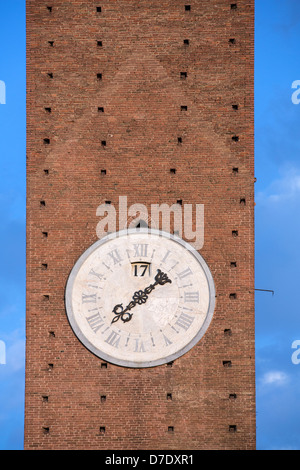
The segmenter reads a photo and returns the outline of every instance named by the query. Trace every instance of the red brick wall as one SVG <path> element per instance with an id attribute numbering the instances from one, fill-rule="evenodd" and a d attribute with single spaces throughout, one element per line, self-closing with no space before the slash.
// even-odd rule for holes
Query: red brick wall
<path id="1" fill-rule="evenodd" d="M 28 107 L 27 198 L 27 332 L 25 449 L 254 449 L 255 443 L 254 271 L 254 117 L 253 112 L 254 0 L 236 0 L 237 8 L 231 9 L 232 0 L 85 0 L 27 0 Z M 64 290 L 69 273 L 79 256 L 96 240 L 96 207 L 107 199 L 117 206 L 119 195 L 128 195 L 128 204 L 176 203 L 179 198 L 185 203 L 205 204 L 205 240 L 201 253 L 210 267 L 216 286 L 216 309 L 211 325 L 202 340 L 188 353 L 175 361 L 171 368 L 165 365 L 151 369 L 133 370 L 107 364 L 107 368 L 77 340 L 70 327 L 65 313 Z M 180 72 L 187 72 L 187 79 L 180 78 Z M 230 425 L 236 425 L 236 432 L 229 432 Z M 224 367 L 223 361 L 231 361 L 231 367 Z M 238 237 L 232 237 L 232 230 L 238 230 Z M 185 4 L 191 5 L 190 11 L 185 11 Z M 105 427 L 105 434 L 99 433 L 100 427 Z M 236 300 L 228 297 L 236 292 Z M 232 335 L 223 334 L 229 328 Z M 171 425 L 175 432 L 167 432 Z M 95 11 L 101 5 L 101 14 Z"/>

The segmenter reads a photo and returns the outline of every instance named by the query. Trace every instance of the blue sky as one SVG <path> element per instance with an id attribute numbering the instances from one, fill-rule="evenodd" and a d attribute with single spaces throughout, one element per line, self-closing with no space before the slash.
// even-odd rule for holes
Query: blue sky
<path id="1" fill-rule="evenodd" d="M 300 366 L 292 363 L 292 343 L 300 338 L 299 304 L 300 258 L 299 242 L 300 224 L 300 144 L 299 131 L 300 105 L 292 104 L 292 83 L 300 78 L 298 47 L 300 35 L 300 0 L 256 0 L 256 52 L 255 109 L 256 131 L 256 289 L 274 289 L 275 295 L 265 292 L 256 292 L 256 358 L 257 380 L 257 449 L 300 449 L 300 403 L 298 399 L 300 386 Z M 25 325 L 25 168 L 26 149 L 25 68 L 25 0 L 2 0 L 0 4 L 0 79 L 6 83 L 6 104 L 0 104 L 0 212 L 1 216 L 0 237 L 1 244 L 0 283 L 0 340 L 6 345 L 6 365 L 0 364 L 0 450 L 23 449 Z"/>
<path id="2" fill-rule="evenodd" d="M 6 105 L 0 104 L 0 213 L 1 217 L 0 234 L 0 249 L 1 253 L 0 272 L 0 340 L 5 342 L 6 348 L 6 365 L 0 365 L 0 449 L 20 449 L 23 445 L 24 370 L 25 320 L 25 167 L 26 163 L 25 142 L 26 135 L 25 82 L 25 2 L 21 0 L 8 1 L 2 0 L 0 4 L 0 79 L 6 83 Z"/>
<path id="3" fill-rule="evenodd" d="M 291 347 L 294 340 L 300 339 L 299 303 L 300 259 L 299 241 L 300 225 L 300 210 L 299 206 L 300 190 L 300 144 L 299 133 L 300 105 L 292 104 L 292 83 L 300 78 L 300 68 L 297 51 L 300 35 L 300 2 L 296 0 L 256 0 L 256 63 L 255 108 L 256 130 L 255 138 L 256 152 L 256 288 L 275 290 L 275 295 L 257 292 L 256 299 L 256 359 L 257 381 L 257 449 L 300 449 L 300 433 L 299 429 L 300 409 L 299 397 L 300 381 L 300 366 L 292 363 L 291 356 L 294 351 Z"/>

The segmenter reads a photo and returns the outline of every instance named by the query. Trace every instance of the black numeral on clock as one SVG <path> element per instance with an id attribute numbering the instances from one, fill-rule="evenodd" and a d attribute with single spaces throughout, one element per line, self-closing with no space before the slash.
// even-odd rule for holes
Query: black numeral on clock
<path id="1" fill-rule="evenodd" d="M 109 257 L 110 256 L 114 263 L 114 265 L 118 264 L 122 262 L 122 259 L 117 249 L 115 249 L 108 253 Z"/>
<path id="2" fill-rule="evenodd" d="M 134 244 L 134 248 L 135 252 L 134 256 L 137 257 L 147 257 L 148 245 L 149 244 Z"/>
<path id="3" fill-rule="evenodd" d="M 199 292 L 184 292 L 184 302 L 199 302 Z"/>
<path id="4" fill-rule="evenodd" d="M 162 260 L 162 263 L 165 263 L 166 262 L 169 255 L 171 253 L 169 249 L 166 254 Z"/>
<path id="5" fill-rule="evenodd" d="M 98 273 L 93 270 L 95 269 L 90 269 L 92 270 L 88 273 L 91 275 L 95 276 L 101 281 L 104 276 L 103 274 Z"/>
<path id="6" fill-rule="evenodd" d="M 105 341 L 108 344 L 116 348 L 118 348 L 121 337 L 119 334 L 113 331 L 112 331 L 108 337 Z"/>
<path id="7" fill-rule="evenodd" d="M 177 274 L 180 280 L 181 279 L 182 279 L 188 276 L 193 274 L 193 273 L 190 268 L 188 268 L 183 271 L 179 273 L 177 273 Z"/>
<path id="8" fill-rule="evenodd" d="M 163 337 L 165 342 L 165 346 L 169 346 L 169 345 L 173 344 L 172 341 L 168 340 L 170 339 L 168 338 L 163 334 Z"/>
<path id="9" fill-rule="evenodd" d="M 194 319 L 194 317 L 191 317 L 191 316 L 184 313 L 182 313 L 179 317 L 175 324 L 186 331 L 191 325 Z"/>
<path id="10" fill-rule="evenodd" d="M 87 318 L 87 320 L 92 330 L 96 333 L 104 324 L 104 322 L 100 314 L 98 313 L 96 314 L 91 316 Z"/>
<path id="11" fill-rule="evenodd" d="M 96 303 L 96 294 L 94 294 L 88 295 L 83 293 L 82 296 L 82 303 Z"/>
<path id="12" fill-rule="evenodd" d="M 135 342 L 135 352 L 145 352 L 144 344 L 143 343 L 140 339 L 136 339 Z"/>

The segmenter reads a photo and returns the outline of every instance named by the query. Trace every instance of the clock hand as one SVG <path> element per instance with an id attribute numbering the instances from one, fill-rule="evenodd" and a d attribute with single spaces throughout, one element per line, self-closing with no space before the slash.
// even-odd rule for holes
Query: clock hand
<path id="1" fill-rule="evenodd" d="M 140 305 L 146 303 L 149 294 L 154 290 L 157 285 L 163 285 L 167 283 L 172 283 L 167 274 L 158 269 L 157 274 L 154 279 L 155 283 L 147 287 L 143 290 L 136 291 L 133 295 L 132 300 L 124 310 L 123 308 L 123 304 L 118 304 L 114 307 L 113 312 L 115 315 L 111 323 L 117 322 L 120 318 L 125 323 L 131 320 L 133 314 L 128 312 L 138 304 Z"/>

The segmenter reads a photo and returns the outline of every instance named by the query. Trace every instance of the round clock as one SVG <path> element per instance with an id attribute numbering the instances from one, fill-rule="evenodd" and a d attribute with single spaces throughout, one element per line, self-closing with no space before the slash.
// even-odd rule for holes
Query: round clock
<path id="1" fill-rule="evenodd" d="M 135 368 L 150 367 L 170 362 L 189 351 L 204 335 L 212 319 L 215 302 L 215 292 L 213 279 L 207 264 L 193 247 L 181 239 L 170 234 L 151 229 L 130 229 L 111 234 L 95 243 L 79 258 L 71 272 L 66 286 L 66 311 L 71 326 L 75 334 L 87 349 L 104 360 L 122 366 Z"/>

